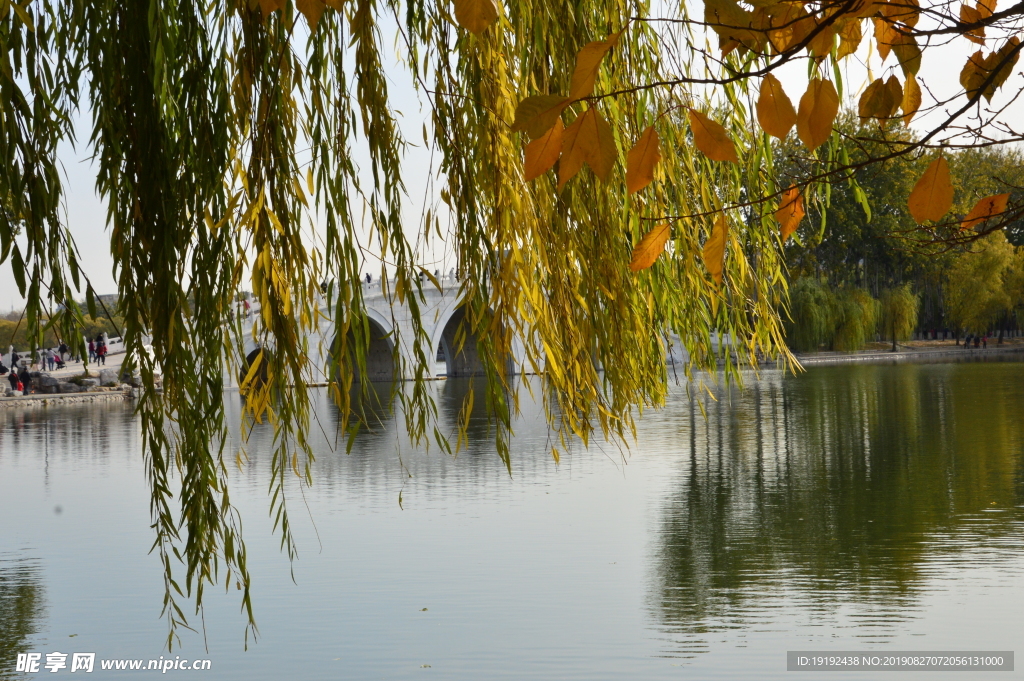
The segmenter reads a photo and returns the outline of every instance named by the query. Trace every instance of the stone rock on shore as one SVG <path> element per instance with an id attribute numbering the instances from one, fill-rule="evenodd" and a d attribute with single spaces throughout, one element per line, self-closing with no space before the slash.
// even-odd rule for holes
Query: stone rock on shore
<path id="1" fill-rule="evenodd" d="M 66 382 L 68 383 L 60 383 L 60 388 L 59 389 L 60 393 L 77 393 L 86 391 L 86 387 L 78 385 L 74 383 Z"/>
<path id="2" fill-rule="evenodd" d="M 39 393 L 48 394 L 54 394 L 60 392 L 60 388 L 61 384 L 59 380 L 47 374 L 41 373 L 37 376 L 33 376 L 32 384 L 35 391 Z"/>
<path id="3" fill-rule="evenodd" d="M 102 369 L 99 373 L 99 384 L 103 386 L 113 385 L 117 385 L 120 383 L 117 370 L 113 369 Z"/>

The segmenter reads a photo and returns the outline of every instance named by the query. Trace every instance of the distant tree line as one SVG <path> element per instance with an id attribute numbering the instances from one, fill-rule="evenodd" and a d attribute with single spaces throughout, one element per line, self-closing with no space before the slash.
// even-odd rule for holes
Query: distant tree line
<path id="1" fill-rule="evenodd" d="M 28 327 L 23 318 L 21 311 L 15 311 L 0 317 L 0 353 L 8 352 L 9 347 L 13 345 L 15 350 L 22 353 L 32 352 L 33 348 L 33 343 L 29 336 Z M 114 337 L 118 335 L 117 329 L 123 328 L 123 321 L 115 314 L 112 322 L 107 316 L 98 317 L 84 316 L 83 334 L 88 338 L 94 338 L 103 333 L 108 337 Z M 53 329 L 45 327 L 42 345 L 37 347 L 55 348 L 60 344 L 60 340 Z"/>
<path id="2" fill-rule="evenodd" d="M 905 156 L 855 171 L 859 186 L 833 184 L 826 218 L 810 206 L 808 218 L 785 250 L 791 277 L 787 343 L 798 352 L 818 349 L 855 350 L 877 337 L 895 343 L 908 338 L 916 331 L 947 330 L 956 338 L 966 334 L 993 334 L 1001 339 L 1005 331 L 1018 328 L 1018 311 L 1024 307 L 1024 221 L 1018 220 L 966 246 L 936 243 L 933 234 L 912 219 L 905 199 L 929 160 Z M 1002 192 L 1010 194 L 1013 201 L 1024 197 L 1024 155 L 1017 149 L 974 148 L 947 153 L 955 188 L 954 212 L 965 216 L 979 198 Z M 849 114 L 841 128 L 853 138 L 865 138 L 863 127 Z M 802 162 L 795 150 L 785 156 L 796 174 Z M 885 131 L 895 138 L 912 136 L 895 125 Z M 965 224 L 963 229 L 984 232 L 987 223 Z M 853 157 L 875 153 L 867 141 Z"/>

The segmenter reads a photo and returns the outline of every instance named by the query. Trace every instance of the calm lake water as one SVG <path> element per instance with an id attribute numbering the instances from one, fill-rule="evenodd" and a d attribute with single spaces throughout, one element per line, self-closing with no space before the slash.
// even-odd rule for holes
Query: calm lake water
<path id="1" fill-rule="evenodd" d="M 409 447 L 392 421 L 359 437 L 350 456 L 335 448 L 333 410 L 320 395 L 324 438 L 318 447 L 314 486 L 302 496 L 292 483 L 290 508 L 300 547 L 293 582 L 268 517 L 268 433 L 257 429 L 250 444 L 251 464 L 233 475 L 233 498 L 244 517 L 260 636 L 245 652 L 238 592 L 208 592 L 204 634 L 188 634 L 172 656 L 211 659 L 207 679 L 763 679 L 835 677 L 786 671 L 786 650 L 1014 650 L 1024 630 L 1024 364 L 1011 362 L 820 367 L 794 377 L 771 371 L 704 403 L 707 420 L 683 388 L 675 389 L 665 410 L 644 414 L 636 447 L 627 456 L 611 445 L 578 448 L 555 465 L 539 410 L 526 404 L 513 441 L 513 477 L 506 473 L 481 419 L 472 429 L 470 448 L 454 458 Z M 160 565 L 148 552 L 152 540 L 138 425 L 129 408 L 107 404 L 0 413 L 0 679 L 15 679 L 16 652 L 96 652 L 97 659 L 166 657 Z M 436 383 L 442 421 L 452 423 L 465 383 Z M 972 678 L 972 673 L 846 673 L 840 679 Z M 133 678 L 132 673 L 97 671 L 88 678 Z M 994 674 L 994 678 L 1024 678 L 1019 671 Z"/>

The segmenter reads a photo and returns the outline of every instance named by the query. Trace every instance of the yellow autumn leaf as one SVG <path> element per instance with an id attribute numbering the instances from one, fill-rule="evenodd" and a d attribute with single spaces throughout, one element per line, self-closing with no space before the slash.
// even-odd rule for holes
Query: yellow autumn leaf
<path id="1" fill-rule="evenodd" d="M 877 113 L 880 107 L 879 99 L 887 95 L 887 91 L 882 80 L 879 78 L 870 83 L 861 95 L 858 102 L 858 116 L 865 120 L 878 117 Z"/>
<path id="2" fill-rule="evenodd" d="M 725 161 L 738 162 L 738 157 L 733 143 L 723 126 L 707 117 L 702 113 L 692 109 L 688 109 L 690 126 L 694 137 L 694 142 L 698 149 L 713 161 Z"/>
<path id="3" fill-rule="evenodd" d="M 948 165 L 944 157 L 938 156 L 928 167 L 913 189 L 908 199 L 908 208 L 915 221 L 921 224 L 928 220 L 937 222 L 948 213 L 952 205 L 953 199 L 953 187 L 951 183 Z"/>
<path id="4" fill-rule="evenodd" d="M 838 28 L 835 22 L 829 17 L 820 17 L 813 20 L 813 29 L 818 31 L 808 44 L 807 49 L 808 53 L 814 57 L 819 58 L 823 58 L 830 53 L 835 42 L 835 37 L 838 32 Z M 827 22 L 831 22 L 826 25 L 824 29 L 819 29 L 819 26 Z"/>
<path id="5" fill-rule="evenodd" d="M 797 133 L 802 142 L 813 152 L 831 137 L 833 123 L 839 111 L 839 98 L 832 81 L 814 78 L 809 82 L 807 90 L 801 98 L 797 118 Z"/>
<path id="6" fill-rule="evenodd" d="M 779 54 L 785 52 L 795 45 L 800 44 L 814 27 L 813 19 L 800 3 L 779 2 L 770 5 L 758 11 L 766 16 L 766 25 L 761 30 L 767 30 L 767 39 L 773 54 Z"/>
<path id="7" fill-rule="evenodd" d="M 889 95 L 888 108 L 885 115 L 886 118 L 892 118 L 899 110 L 903 100 L 903 87 L 898 78 L 893 74 L 886 82 L 886 89 Z M 914 78 L 911 74 L 910 78 Z"/>
<path id="8" fill-rule="evenodd" d="M 626 182 L 628 193 L 632 194 L 641 190 L 654 180 L 654 169 L 661 158 L 658 134 L 652 125 L 645 129 L 640 138 L 627 155 L 626 172 Z"/>
<path id="9" fill-rule="evenodd" d="M 795 185 L 791 185 L 782 195 L 779 208 L 775 212 L 774 216 L 780 227 L 781 238 L 784 243 L 797 229 L 805 214 L 803 198 L 801 192 Z"/>
<path id="10" fill-rule="evenodd" d="M 629 266 L 632 272 L 637 272 L 652 266 L 663 251 L 670 235 L 670 228 L 666 222 L 658 225 L 648 232 L 634 248 Z"/>
<path id="11" fill-rule="evenodd" d="M 705 243 L 702 253 L 702 257 L 706 268 L 716 283 L 721 284 L 723 276 L 725 249 L 728 232 L 728 226 L 726 218 L 722 213 L 715 222 L 711 236 Z"/>
<path id="12" fill-rule="evenodd" d="M 959 82 L 964 88 L 968 97 L 973 96 L 980 87 L 987 77 L 987 72 L 984 66 L 985 58 L 980 50 L 970 56 L 961 71 L 959 78 Z"/>
<path id="13" fill-rule="evenodd" d="M 524 180 L 530 181 L 543 174 L 555 164 L 561 154 L 563 133 L 563 125 L 560 118 L 555 123 L 547 133 L 528 144 L 525 150 L 524 173 Z"/>
<path id="14" fill-rule="evenodd" d="M 296 9 L 304 15 L 311 30 L 315 30 L 321 16 L 326 8 L 326 5 L 320 0 L 295 0 Z"/>
<path id="15" fill-rule="evenodd" d="M 990 218 L 1001 215 L 1006 212 L 1010 194 L 1006 193 L 986 197 L 978 201 L 961 223 L 961 229 L 966 230 L 974 228 L 977 225 L 984 222 Z"/>
<path id="16" fill-rule="evenodd" d="M 915 75 L 919 72 L 921 64 L 922 54 L 921 50 L 914 36 L 899 31 L 896 38 L 892 44 L 892 50 L 896 55 L 905 76 Z"/>
<path id="17" fill-rule="evenodd" d="M 607 40 L 591 42 L 579 50 L 574 71 L 570 82 L 569 99 L 576 100 L 590 96 L 593 91 L 598 70 L 601 62 L 606 53 L 617 43 L 622 31 L 620 31 L 610 36 Z"/>
<path id="18" fill-rule="evenodd" d="M 1018 61 L 1020 53 L 1016 50 L 1020 43 L 1020 39 L 1015 36 L 1010 38 L 999 50 L 989 55 L 985 62 L 985 68 L 990 72 L 994 72 L 995 76 L 984 92 L 986 99 L 990 101 L 996 89 L 1002 86 L 1012 72 L 1014 66 Z"/>
<path id="19" fill-rule="evenodd" d="M 839 31 L 840 43 L 837 52 L 837 59 L 842 59 L 847 56 L 855 53 L 862 39 L 862 20 L 859 18 L 848 18 L 842 21 Z"/>
<path id="20" fill-rule="evenodd" d="M 762 81 L 759 96 L 756 107 L 758 121 L 764 131 L 777 138 L 784 139 L 796 123 L 797 115 L 792 103 L 786 94 L 779 80 L 771 74 L 767 74 Z"/>
<path id="21" fill-rule="evenodd" d="M 480 33 L 497 20 L 498 14 L 494 0 L 454 0 L 455 17 L 459 25 L 476 34 Z"/>
<path id="22" fill-rule="evenodd" d="M 287 0 L 259 0 L 260 9 L 265 18 L 275 11 L 284 8 Z"/>
<path id="23" fill-rule="evenodd" d="M 741 44 L 750 49 L 759 50 L 766 39 L 764 32 L 755 29 L 755 13 L 744 9 L 734 0 L 704 0 L 704 18 L 706 25 L 714 31 L 719 37 L 720 45 L 725 54 Z"/>
<path id="24" fill-rule="evenodd" d="M 515 117 L 511 127 L 511 131 L 526 131 L 531 139 L 536 139 L 547 133 L 559 118 L 562 112 L 569 103 L 570 99 L 557 95 L 535 95 L 522 100 L 516 108 Z"/>
<path id="25" fill-rule="evenodd" d="M 921 106 L 922 100 L 922 93 L 915 76 L 911 76 L 907 78 L 903 91 L 903 99 L 901 104 L 901 108 L 903 112 L 903 121 L 905 125 L 909 126 L 911 120 Z"/>

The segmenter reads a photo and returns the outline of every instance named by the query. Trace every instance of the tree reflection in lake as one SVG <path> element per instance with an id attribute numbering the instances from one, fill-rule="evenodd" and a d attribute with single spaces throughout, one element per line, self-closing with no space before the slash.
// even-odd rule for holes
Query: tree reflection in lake
<path id="1" fill-rule="evenodd" d="M 45 618 L 45 602 L 40 562 L 19 553 L 0 553 L 0 680 L 14 679 L 17 654 L 27 652 L 28 639 L 38 632 Z"/>
<path id="2" fill-rule="evenodd" d="M 1020 555 L 1024 496 L 1021 460 L 1024 425 L 1019 418 L 1024 399 L 1022 364 L 815 367 L 797 377 L 770 372 L 744 390 L 719 389 L 715 400 L 703 399 L 706 422 L 697 403 L 683 397 L 669 410 L 685 416 L 679 430 L 688 452 L 661 512 L 651 609 L 672 640 L 668 654 L 691 655 L 706 649 L 714 631 L 773 628 L 782 608 L 801 611 L 825 629 L 853 627 L 865 643 L 886 641 L 915 616 L 917 586 L 945 563 L 993 564 L 1010 555 Z"/>

